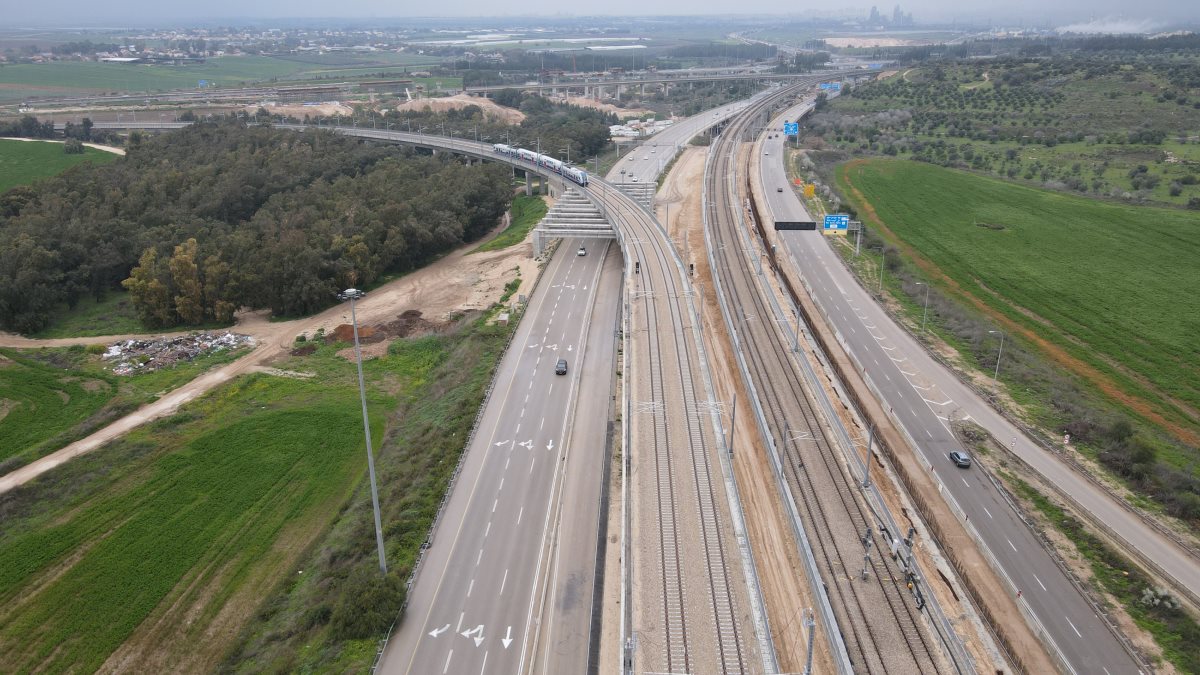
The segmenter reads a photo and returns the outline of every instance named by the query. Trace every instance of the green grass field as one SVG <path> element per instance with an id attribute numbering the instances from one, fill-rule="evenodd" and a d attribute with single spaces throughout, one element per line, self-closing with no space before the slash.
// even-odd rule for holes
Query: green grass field
<path id="1" fill-rule="evenodd" d="M 47 485 L 77 479 L 73 474 L 84 470 L 85 487 L 63 498 L 45 495 L 5 522 L 0 557 L 0 660 L 17 670 L 93 670 L 135 633 L 146 619 L 177 609 L 176 602 L 200 611 L 200 623 L 208 623 L 237 592 L 252 592 L 255 603 L 278 578 L 260 579 L 259 566 L 279 566 L 279 536 L 304 530 L 310 538 L 327 526 L 361 475 L 365 462 L 353 365 L 332 355 L 332 346 L 305 362 L 320 371 L 320 378 L 298 379 L 251 375 L 218 389 L 174 416 L 133 432 L 103 452 L 113 474 L 100 481 L 95 466 L 67 464 L 68 472 L 47 474 L 33 490 L 50 491 Z M 370 398 L 377 420 L 395 398 L 373 386 Z M 381 377 L 384 363 L 368 362 L 373 381 Z M 287 549 L 303 549 L 304 541 L 291 541 Z M 179 617 L 178 630 L 187 632 L 186 623 Z"/>
<path id="2" fill-rule="evenodd" d="M 192 379 L 207 369 L 226 363 L 242 352 L 219 352 L 170 368 L 123 377 L 113 376 L 99 356 L 89 354 L 81 347 L 29 350 L 0 349 L 0 420 L 0 467 L 26 462 L 45 455 L 89 434 L 106 424 Z"/>
<path id="3" fill-rule="evenodd" d="M 230 87 L 276 80 L 306 80 L 324 77 L 347 77 L 381 71 L 394 72 L 408 66 L 422 66 L 438 60 L 416 55 L 385 53 L 374 53 L 350 58 L 343 54 L 313 55 L 301 58 L 284 58 L 269 56 L 226 56 L 209 59 L 205 63 L 181 66 L 62 61 L 40 64 L 16 64 L 0 66 L 0 100 L 19 100 L 26 97 L 64 95 L 71 93 L 150 92 L 180 89 L 196 89 L 200 80 L 205 80 L 209 86 Z"/>
<path id="4" fill-rule="evenodd" d="M 1035 189 L 921 163 L 891 160 L 849 162 L 838 170 L 838 183 L 870 227 L 877 224 L 863 202 L 869 203 L 888 230 L 918 258 L 930 262 L 956 289 L 1047 344 L 1099 373 L 1109 384 L 1092 382 L 1110 396 L 1113 388 L 1143 402 L 1171 423 L 1195 433 L 1198 427 L 1187 411 L 1200 409 L 1200 277 L 1196 272 L 1200 246 L 1197 215 L 1181 210 L 1132 207 Z"/>
<path id="5" fill-rule="evenodd" d="M 86 147 L 84 154 L 74 155 L 65 154 L 61 143 L 10 140 L 0 139 L 0 194 L 18 185 L 30 184 L 39 179 L 55 175 L 71 167 L 84 162 L 103 164 L 116 160 L 118 155 Z"/>
<path id="6" fill-rule="evenodd" d="M 545 201 L 539 196 L 532 196 L 518 195 L 513 200 L 510 210 L 512 217 L 510 225 L 493 239 L 471 251 L 478 252 L 500 250 L 519 243 L 523 241 L 532 229 L 545 215 L 548 209 Z"/>
<path id="7" fill-rule="evenodd" d="M 320 345 L 313 354 L 288 357 L 273 365 L 312 377 L 284 377 L 256 374 L 240 377 L 183 407 L 178 413 L 134 431 L 109 446 L 68 463 L 0 499 L 0 659 L 5 671 L 93 672 L 113 656 L 129 671 L 215 671 L 224 663 L 228 669 L 295 671 L 298 667 L 269 668 L 270 663 L 318 663 L 311 672 L 329 671 L 329 658 L 360 671 L 374 655 L 374 638 L 341 643 L 329 638 L 330 607 L 345 590 L 346 567 L 373 570 L 374 545 L 359 546 L 371 509 L 361 501 L 365 459 L 354 363 L 335 355 L 346 344 Z M 508 330 L 483 326 L 481 320 L 451 334 L 397 341 L 384 356 L 364 363 L 388 540 L 388 556 L 401 579 L 410 570 L 454 464 Z M 279 657 L 260 660 L 261 650 L 229 656 L 231 648 L 259 632 Z M 464 369 L 461 358 L 479 357 Z"/>

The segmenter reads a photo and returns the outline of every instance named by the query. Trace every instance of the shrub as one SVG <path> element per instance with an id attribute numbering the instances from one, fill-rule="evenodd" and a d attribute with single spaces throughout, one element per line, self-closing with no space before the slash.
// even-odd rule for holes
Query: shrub
<path id="1" fill-rule="evenodd" d="M 404 603 L 406 592 L 405 584 L 394 575 L 382 575 L 374 565 L 360 564 L 342 584 L 343 588 L 336 605 L 328 617 L 334 637 L 339 640 L 373 638 L 385 631 L 398 614 Z"/>

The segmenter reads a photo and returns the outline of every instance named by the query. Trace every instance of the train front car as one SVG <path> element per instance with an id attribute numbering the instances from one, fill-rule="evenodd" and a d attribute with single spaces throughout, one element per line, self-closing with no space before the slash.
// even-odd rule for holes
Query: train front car
<path id="1" fill-rule="evenodd" d="M 573 167 L 564 167 L 561 174 L 574 182 L 584 187 L 588 186 L 588 177 L 586 172 L 580 169 Z"/>

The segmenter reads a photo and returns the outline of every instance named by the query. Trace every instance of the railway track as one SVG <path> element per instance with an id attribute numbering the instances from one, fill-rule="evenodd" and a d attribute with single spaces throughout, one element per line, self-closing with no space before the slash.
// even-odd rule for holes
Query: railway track
<path id="1" fill-rule="evenodd" d="M 735 584 L 744 582 L 726 553 L 728 524 L 720 505 L 724 488 L 712 474 L 715 461 L 709 413 L 701 407 L 694 378 L 698 367 L 698 346 L 684 306 L 689 292 L 667 247 L 669 243 L 648 212 L 636 206 L 621 211 L 627 232 L 627 254 L 639 270 L 633 277 L 633 325 L 631 381 L 639 425 L 649 418 L 649 432 L 635 435 L 633 474 L 653 470 L 653 479 L 641 483 L 652 488 L 646 499 L 656 510 L 656 551 L 637 562 L 643 584 L 653 576 L 657 588 L 661 629 L 639 632 L 639 672 L 717 672 L 730 675 L 757 671 L 739 620 L 739 598 Z M 660 647 L 658 659 L 649 654 L 651 634 Z"/>
<path id="2" fill-rule="evenodd" d="M 738 230 L 740 203 L 734 176 L 747 174 L 735 169 L 740 142 L 771 104 L 765 101 L 736 119 L 713 144 L 711 162 L 705 177 L 715 265 L 713 274 L 719 276 L 747 364 L 783 468 L 835 614 L 849 658 L 856 672 L 888 674 L 950 672 L 920 615 L 903 570 L 889 556 L 891 541 L 882 537 L 878 521 L 862 499 L 857 480 L 844 467 L 790 356 L 790 346 L 774 324 L 775 315 L 756 281 L 750 256 L 759 256 L 753 249 L 746 251 Z"/>

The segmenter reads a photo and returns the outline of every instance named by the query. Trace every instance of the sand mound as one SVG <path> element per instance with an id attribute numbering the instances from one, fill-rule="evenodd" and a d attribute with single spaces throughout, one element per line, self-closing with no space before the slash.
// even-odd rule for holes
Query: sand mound
<path id="1" fill-rule="evenodd" d="M 427 108 L 436 112 L 461 109 L 471 105 L 480 107 L 488 119 L 513 124 L 518 124 L 525 119 L 525 115 L 517 110 L 498 105 L 489 99 L 460 94 L 454 96 L 438 98 L 419 99 L 394 106 L 396 110 L 405 111 L 420 111 Z"/>
<path id="2" fill-rule="evenodd" d="M 568 104 L 584 107 L 593 108 L 616 114 L 619 118 L 624 119 L 640 117 L 647 114 L 654 114 L 653 110 L 638 108 L 622 108 L 612 104 L 598 102 L 592 99 L 583 97 L 567 97 L 564 99 L 559 98 Z"/>

